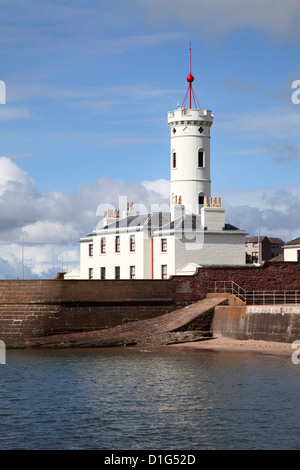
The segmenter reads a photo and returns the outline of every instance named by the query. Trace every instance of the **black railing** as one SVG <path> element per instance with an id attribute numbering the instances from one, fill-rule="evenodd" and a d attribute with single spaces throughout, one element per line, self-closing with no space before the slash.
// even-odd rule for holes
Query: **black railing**
<path id="1" fill-rule="evenodd" d="M 300 304 L 300 290 L 283 290 L 247 291 L 241 287 L 233 281 L 215 281 L 215 285 L 214 290 L 215 293 L 230 293 L 234 295 L 244 302 L 249 305 L 273 305 Z"/>

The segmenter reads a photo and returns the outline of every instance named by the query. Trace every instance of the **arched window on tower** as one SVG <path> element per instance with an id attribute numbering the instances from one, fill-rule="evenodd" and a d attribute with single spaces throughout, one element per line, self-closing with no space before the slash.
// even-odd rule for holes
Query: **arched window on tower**
<path id="1" fill-rule="evenodd" d="M 176 153 L 174 150 L 172 153 L 172 168 L 176 168 Z"/>
<path id="2" fill-rule="evenodd" d="M 199 149 L 198 152 L 198 168 L 204 168 L 205 164 L 205 154 L 203 149 Z"/>
<path id="3" fill-rule="evenodd" d="M 204 203 L 204 193 L 200 192 L 202 193 L 199 193 L 198 198 L 198 203 L 199 205 L 203 205 Z"/>

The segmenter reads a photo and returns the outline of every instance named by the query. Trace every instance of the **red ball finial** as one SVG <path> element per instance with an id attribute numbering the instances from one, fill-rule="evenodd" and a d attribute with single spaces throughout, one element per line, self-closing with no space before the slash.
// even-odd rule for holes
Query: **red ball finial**
<path id="1" fill-rule="evenodd" d="M 190 83 L 192 83 L 194 80 L 194 76 L 191 74 L 190 73 L 187 77 L 187 81 Z"/>

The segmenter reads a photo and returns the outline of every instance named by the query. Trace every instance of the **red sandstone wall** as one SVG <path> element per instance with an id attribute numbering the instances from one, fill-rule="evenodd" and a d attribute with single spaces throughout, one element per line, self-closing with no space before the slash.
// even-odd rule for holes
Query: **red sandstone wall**
<path id="1" fill-rule="evenodd" d="M 8 343 L 19 343 L 31 336 L 37 336 L 110 327 L 129 321 L 155 317 L 182 305 L 194 302 L 205 297 L 206 293 L 214 291 L 215 281 L 233 281 L 246 290 L 300 289 L 300 263 L 274 263 L 270 262 L 261 267 L 250 266 L 236 267 L 213 266 L 201 268 L 195 276 L 176 276 L 169 280 L 99 281 L 28 280 L 24 281 L 4 280 L 0 282 L 0 339 Z"/>
<path id="2" fill-rule="evenodd" d="M 197 275 L 188 277 L 184 276 L 173 277 L 172 281 L 174 286 L 174 298 L 175 302 L 194 302 L 204 297 L 207 292 L 214 292 L 215 284 L 216 280 L 220 286 L 222 281 L 233 281 L 245 290 L 250 291 L 254 290 L 258 291 L 267 290 L 300 290 L 300 263 L 274 262 L 266 262 L 263 266 L 259 267 L 253 265 L 238 267 L 209 266 L 211 267 L 200 268 Z"/>
<path id="3" fill-rule="evenodd" d="M 77 281 L 47 280 L 13 281 L 5 280 L 0 282 L 0 339 L 9 344 L 20 344 L 27 338 L 62 333 L 88 331 L 95 329 L 107 328 L 130 321 L 152 318 L 170 311 L 175 308 L 172 291 L 172 284 L 167 281 Z"/>

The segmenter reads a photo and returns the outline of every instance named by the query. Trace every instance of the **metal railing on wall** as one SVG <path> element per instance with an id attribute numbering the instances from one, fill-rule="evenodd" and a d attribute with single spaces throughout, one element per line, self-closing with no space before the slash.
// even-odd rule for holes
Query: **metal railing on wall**
<path id="1" fill-rule="evenodd" d="M 214 289 L 215 293 L 230 293 L 234 295 L 244 302 L 249 305 L 259 305 L 300 304 L 300 290 L 276 290 L 254 291 L 247 291 L 241 287 L 233 281 L 215 281 L 215 285 Z"/>

